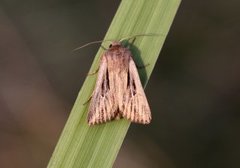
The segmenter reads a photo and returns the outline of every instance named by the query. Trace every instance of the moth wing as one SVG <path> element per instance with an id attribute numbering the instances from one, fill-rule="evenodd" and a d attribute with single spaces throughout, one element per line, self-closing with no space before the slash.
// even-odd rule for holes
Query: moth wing
<path id="1" fill-rule="evenodd" d="M 107 65 L 107 60 L 105 55 L 103 55 L 101 61 L 99 69 L 98 74 L 96 85 L 92 96 L 89 108 L 88 117 L 88 124 L 91 125 L 98 124 L 114 119 L 116 116 L 116 106 L 114 103 L 114 95 L 112 91 L 110 90 L 109 85 L 109 81 Z"/>
<path id="2" fill-rule="evenodd" d="M 132 58 L 130 57 L 129 65 L 128 82 L 128 86 L 125 94 L 124 95 L 124 99 L 126 102 L 126 104 L 122 112 L 122 116 L 136 123 L 146 124 L 150 123 L 151 119 L 151 113 L 149 105 L 142 86 L 138 73 L 136 66 Z"/>

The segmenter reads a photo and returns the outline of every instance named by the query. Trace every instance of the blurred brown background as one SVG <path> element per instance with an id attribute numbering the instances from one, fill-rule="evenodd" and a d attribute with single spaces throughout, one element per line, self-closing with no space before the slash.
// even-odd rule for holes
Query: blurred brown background
<path id="1" fill-rule="evenodd" d="M 146 90 L 154 118 L 150 126 L 132 125 L 114 166 L 118 168 L 143 168 L 147 167 L 156 168 L 240 168 L 240 107 L 240 58 L 239 53 L 240 24 L 239 1 L 233 0 L 191 1 L 187 0 L 182 2 Z M 95 54 L 99 46 L 91 46 L 71 55 L 71 50 L 87 42 L 102 39 L 112 19 L 120 1 L 103 0 L 99 1 L 61 0 L 0 0 L 0 168 L 37 168 L 46 167 L 74 102 L 93 60 Z"/>

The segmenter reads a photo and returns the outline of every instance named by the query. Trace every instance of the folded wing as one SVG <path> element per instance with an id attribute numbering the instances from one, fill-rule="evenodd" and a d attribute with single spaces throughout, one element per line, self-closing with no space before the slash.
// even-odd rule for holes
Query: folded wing
<path id="1" fill-rule="evenodd" d="M 145 94 L 140 80 L 136 66 L 132 58 L 130 57 L 129 65 L 128 80 L 128 86 L 123 99 L 125 102 L 124 109 L 120 112 L 122 116 L 136 123 L 146 124 L 150 123 L 151 119 L 151 113 Z"/>
<path id="2" fill-rule="evenodd" d="M 91 125 L 98 124 L 109 121 L 115 118 L 117 114 L 117 105 L 114 97 L 114 93 L 110 90 L 109 85 L 109 79 L 107 65 L 107 61 L 104 55 L 103 55 L 99 69 L 97 82 L 92 96 L 91 101 L 89 108 L 88 119 L 88 124 Z"/>

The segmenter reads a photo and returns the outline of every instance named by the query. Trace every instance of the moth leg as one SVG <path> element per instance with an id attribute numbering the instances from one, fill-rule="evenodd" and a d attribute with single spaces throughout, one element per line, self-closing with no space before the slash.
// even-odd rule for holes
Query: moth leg
<path id="1" fill-rule="evenodd" d="M 148 64 L 142 65 L 136 65 L 137 69 L 141 69 L 145 68 L 151 64 L 149 62 Z"/>
<path id="2" fill-rule="evenodd" d="M 92 97 L 93 93 L 88 99 L 87 101 L 82 104 L 85 105 L 90 102 L 90 101 L 92 98 Z"/>
<path id="3" fill-rule="evenodd" d="M 132 47 L 136 39 L 136 37 L 134 37 L 132 41 L 133 42 L 129 42 L 131 43 L 126 47 L 129 49 L 130 49 L 131 45 Z"/>
<path id="4" fill-rule="evenodd" d="M 103 50 L 107 50 L 107 48 L 105 48 L 102 44 L 101 47 Z"/>
<path id="5" fill-rule="evenodd" d="M 140 65 L 136 65 L 137 69 L 142 69 L 150 65 L 149 62 L 148 64 Z M 128 47 L 129 49 L 130 47 L 130 45 L 131 47 L 134 43 L 136 39 L 136 37 L 134 37 L 131 43 Z"/>
<path id="6" fill-rule="evenodd" d="M 133 45 L 136 39 L 136 37 L 134 37 L 131 43 L 131 45 Z"/>
<path id="7" fill-rule="evenodd" d="M 95 75 L 99 70 L 99 68 L 93 72 L 87 74 L 88 76 Z"/>

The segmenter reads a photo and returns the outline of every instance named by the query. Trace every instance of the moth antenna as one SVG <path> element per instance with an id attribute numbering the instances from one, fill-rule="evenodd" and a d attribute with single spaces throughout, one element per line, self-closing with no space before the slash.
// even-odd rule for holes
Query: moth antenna
<path id="1" fill-rule="evenodd" d="M 147 36 L 158 36 L 161 34 L 153 33 L 147 33 L 145 34 L 138 34 L 131 36 L 125 37 L 121 39 L 120 38 L 120 42 L 124 41 L 125 40 L 129 40 L 136 37 Z"/>
<path id="2" fill-rule="evenodd" d="M 100 41 L 95 41 L 87 43 L 81 46 L 74 49 L 73 48 L 73 52 L 88 46 L 94 44 L 100 43 L 108 41 L 112 41 L 111 42 L 114 40 L 98 40 Z"/>
<path id="3" fill-rule="evenodd" d="M 161 34 L 152 33 L 149 33 L 145 34 L 137 34 L 132 36 L 128 36 L 123 38 L 119 40 L 121 42 L 125 40 L 129 40 L 136 37 L 147 36 L 158 36 Z M 112 42 L 116 40 L 97 40 L 99 41 L 95 41 L 87 43 L 81 46 L 74 49 L 73 48 L 73 52 L 77 51 L 78 50 L 93 44 L 95 44 L 109 41 Z"/>

